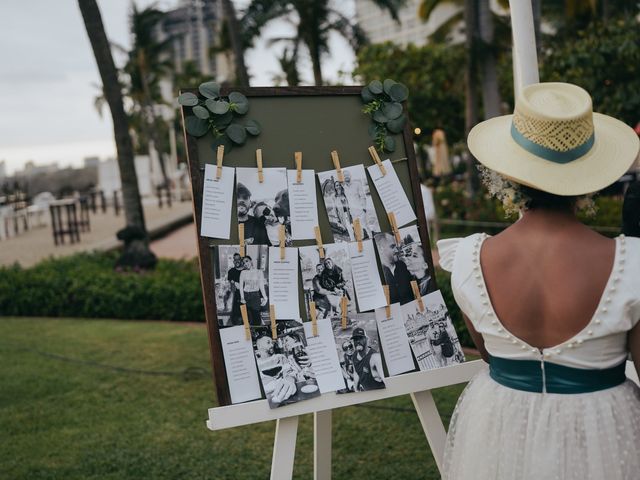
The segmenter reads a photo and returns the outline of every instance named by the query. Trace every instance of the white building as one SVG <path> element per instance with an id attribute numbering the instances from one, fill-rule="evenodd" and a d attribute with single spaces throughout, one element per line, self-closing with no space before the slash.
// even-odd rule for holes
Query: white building
<path id="1" fill-rule="evenodd" d="M 0 179 L 2 179 L 6 177 L 7 175 L 6 166 L 6 162 L 7 161 L 3 160 L 1 161 L 0 162 Z"/>

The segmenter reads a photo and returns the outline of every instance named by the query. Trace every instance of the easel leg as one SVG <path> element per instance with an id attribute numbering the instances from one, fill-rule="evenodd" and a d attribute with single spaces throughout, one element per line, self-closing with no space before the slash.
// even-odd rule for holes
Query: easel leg
<path id="1" fill-rule="evenodd" d="M 295 451 L 298 423 L 298 416 L 277 419 L 271 473 L 270 480 L 289 480 L 292 478 L 294 463 Z"/>
<path id="2" fill-rule="evenodd" d="M 444 450 L 446 442 L 446 432 L 432 395 L 430 391 L 425 391 L 412 393 L 411 397 L 427 439 L 438 468 L 442 473 L 444 454 Z"/>
<path id="3" fill-rule="evenodd" d="M 314 413 L 314 480 L 330 480 L 331 476 L 332 462 L 332 410 L 319 411 Z"/>

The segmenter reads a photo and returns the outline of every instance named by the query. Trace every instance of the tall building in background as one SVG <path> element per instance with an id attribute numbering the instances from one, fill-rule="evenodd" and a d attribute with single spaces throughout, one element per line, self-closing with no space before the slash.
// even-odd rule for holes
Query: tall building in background
<path id="1" fill-rule="evenodd" d="M 371 43 L 381 43 L 389 41 L 404 46 L 410 43 L 420 46 L 426 44 L 430 35 L 454 14 L 461 9 L 452 2 L 444 2 L 434 10 L 428 22 L 423 22 L 418 16 L 419 5 L 423 0 L 408 0 L 405 5 L 399 12 L 400 23 L 393 20 L 387 11 L 381 9 L 370 0 L 356 0 L 356 18 L 359 25 L 364 31 Z"/>
<path id="2" fill-rule="evenodd" d="M 1 180 L 7 176 L 6 173 L 6 163 L 3 159 L 1 162 L 0 160 L 0 180 Z"/>

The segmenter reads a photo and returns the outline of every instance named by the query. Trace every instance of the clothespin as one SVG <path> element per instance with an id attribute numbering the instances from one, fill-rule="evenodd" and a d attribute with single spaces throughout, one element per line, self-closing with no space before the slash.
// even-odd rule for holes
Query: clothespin
<path id="1" fill-rule="evenodd" d="M 277 329 L 276 322 L 275 305 L 271 304 L 270 304 L 269 308 L 272 338 L 277 341 Z"/>
<path id="2" fill-rule="evenodd" d="M 264 181 L 263 169 L 262 154 L 262 149 L 257 149 L 256 152 L 256 159 L 258 171 L 258 177 L 259 183 L 263 183 Z"/>
<path id="3" fill-rule="evenodd" d="M 369 146 L 368 150 L 373 160 L 378 166 L 380 170 L 382 175 L 385 176 L 386 174 L 386 169 L 383 164 L 374 146 Z"/>
<path id="4" fill-rule="evenodd" d="M 337 151 L 335 151 L 335 150 L 331 152 L 331 156 L 333 161 L 334 167 L 336 171 L 337 179 L 340 182 L 344 182 L 344 174 L 340 165 L 340 162 L 339 157 Z"/>
<path id="5" fill-rule="evenodd" d="M 282 225 L 279 225 L 279 241 L 280 255 L 280 259 L 281 261 L 285 259 L 286 252 L 285 251 L 285 240 L 286 236 L 285 231 L 285 225 L 280 224 Z"/>
<path id="6" fill-rule="evenodd" d="M 363 248 L 362 237 L 363 237 L 361 224 L 359 218 L 355 218 L 353 222 L 354 233 L 357 244 L 358 252 L 362 254 Z"/>
<path id="7" fill-rule="evenodd" d="M 398 229 L 396 218 L 394 213 L 392 212 L 388 212 L 388 218 L 395 238 L 396 244 L 400 244 L 402 240 L 401 237 L 400 233 Z"/>
<path id="8" fill-rule="evenodd" d="M 341 301 L 341 319 L 342 329 L 346 329 L 347 327 L 347 298 L 346 296 L 342 296 Z"/>
<path id="9" fill-rule="evenodd" d="M 391 312 L 390 293 L 389 286 L 387 285 L 383 285 L 384 294 L 386 299 L 386 315 L 387 319 L 391 319 Z"/>
<path id="10" fill-rule="evenodd" d="M 222 174 L 222 168 L 224 153 L 224 145 L 219 145 L 217 148 L 217 164 L 216 175 L 216 179 L 220 179 L 220 178 Z"/>
<path id="11" fill-rule="evenodd" d="M 296 182 L 301 184 L 302 180 L 302 152 L 295 152 L 294 157 L 295 155 L 296 173 Z"/>
<path id="12" fill-rule="evenodd" d="M 312 336 L 315 336 L 314 337 L 318 335 L 317 326 L 317 317 L 316 306 L 314 301 L 310 301 L 309 304 L 310 313 L 312 329 Z"/>
<path id="13" fill-rule="evenodd" d="M 425 308 L 424 305 L 418 286 L 416 279 L 411 281 L 411 285 L 414 295 L 415 299 L 417 300 L 420 312 L 423 312 Z"/>
<path id="14" fill-rule="evenodd" d="M 248 318 L 248 314 L 246 304 L 241 304 L 240 308 L 241 312 L 242 319 L 245 331 L 245 337 L 246 341 L 251 339 L 251 334 L 249 322 Z"/>
<path id="15" fill-rule="evenodd" d="M 243 258 L 245 255 L 245 246 L 244 227 L 244 223 L 239 223 L 238 226 L 239 243 L 240 249 L 240 254 Z"/>
<path id="16" fill-rule="evenodd" d="M 319 226 L 315 226 L 314 229 L 316 240 L 318 250 L 320 259 L 324 259 L 325 255 L 321 234 Z"/>

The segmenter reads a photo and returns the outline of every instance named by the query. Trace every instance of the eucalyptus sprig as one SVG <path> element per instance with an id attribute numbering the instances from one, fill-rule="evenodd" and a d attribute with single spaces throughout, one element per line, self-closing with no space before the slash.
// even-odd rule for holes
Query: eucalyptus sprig
<path id="1" fill-rule="evenodd" d="M 393 134 L 401 133 L 406 123 L 407 118 L 402 104 L 408 97 L 409 92 L 406 86 L 391 79 L 385 79 L 383 83 L 375 79 L 362 89 L 361 96 L 365 105 L 361 111 L 371 116 L 372 122 L 369 128 L 369 134 L 377 149 L 382 152 L 395 152 L 396 144 Z"/>
<path id="2" fill-rule="evenodd" d="M 189 92 L 181 94 L 178 98 L 178 103 L 183 106 L 191 108 L 192 114 L 185 117 L 185 126 L 187 133 L 195 137 L 202 137 L 210 131 L 213 135 L 214 141 L 211 146 L 215 151 L 219 145 L 224 145 L 226 151 L 230 150 L 234 145 L 243 145 L 246 141 L 247 135 L 258 136 L 261 132 L 261 126 L 256 120 L 250 119 L 243 123 L 239 120 L 249 111 L 249 102 L 246 96 L 238 92 L 232 92 L 226 97 L 220 96 L 220 86 L 214 81 L 202 83 L 198 89 L 202 97 Z"/>

